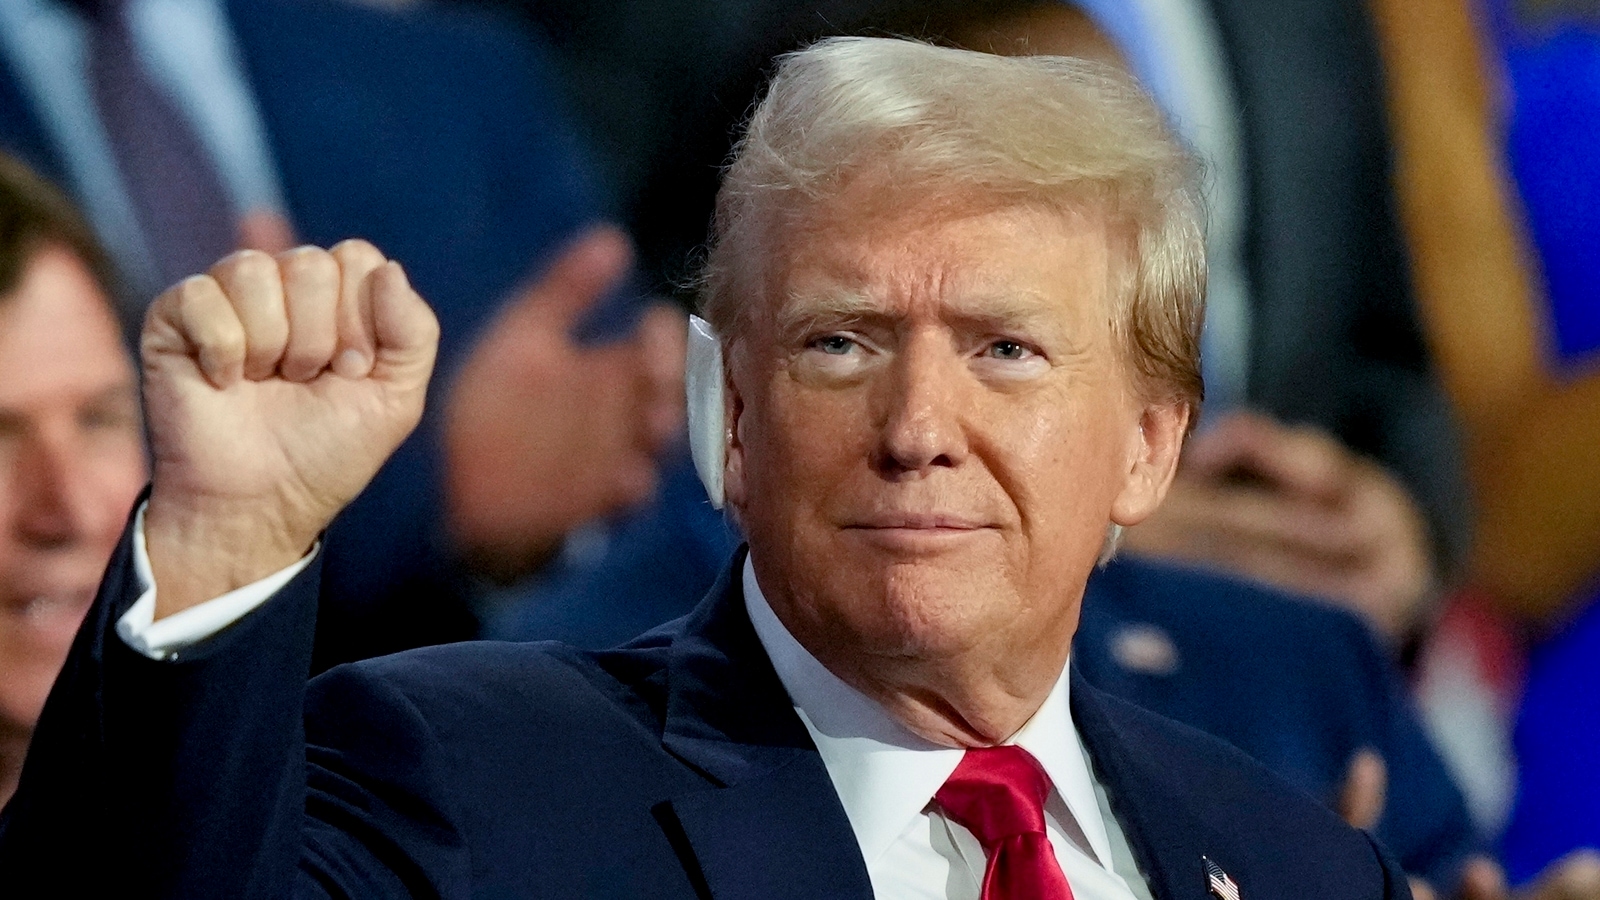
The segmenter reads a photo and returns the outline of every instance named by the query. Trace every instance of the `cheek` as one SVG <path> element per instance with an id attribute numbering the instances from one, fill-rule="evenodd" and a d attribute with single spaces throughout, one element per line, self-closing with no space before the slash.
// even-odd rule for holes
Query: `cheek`
<path id="1" fill-rule="evenodd" d="M 0 720 L 22 729 L 31 729 L 36 722 L 49 692 L 65 660 L 73 634 L 64 630 L 52 635 L 45 635 L 9 617 L 0 622 L 0 668 L 7 672 L 7 677 L 0 680 Z"/>
<path id="2" fill-rule="evenodd" d="M 864 443 L 867 430 L 862 427 L 867 413 L 861 391 L 822 391 L 806 388 L 781 375 L 762 405 L 765 414 L 749 419 L 746 446 L 752 448 L 744 463 L 756 481 L 764 484 L 768 490 L 790 495 L 805 495 L 828 490 L 841 476 L 860 465 L 868 449 Z"/>
<path id="3" fill-rule="evenodd" d="M 1110 504 L 1120 490 L 1125 451 L 1122 420 L 1110 409 L 1057 397 L 1016 405 L 990 432 L 995 474 L 1018 505 L 1023 518 L 1036 530 L 1055 532 L 1086 529 L 1097 533 L 1109 519 Z"/>
<path id="4" fill-rule="evenodd" d="M 148 477 L 142 442 L 136 438 L 108 441 L 98 449 L 93 462 L 96 475 L 94 486 L 98 531 L 103 538 L 108 532 L 113 546 L 120 534 L 125 521 Z"/>

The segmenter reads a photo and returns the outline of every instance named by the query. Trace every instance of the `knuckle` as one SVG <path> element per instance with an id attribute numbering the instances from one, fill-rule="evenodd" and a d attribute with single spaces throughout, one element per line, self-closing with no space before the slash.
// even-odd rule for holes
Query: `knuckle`
<path id="1" fill-rule="evenodd" d="M 280 258 L 280 264 L 286 273 L 294 277 L 307 277 L 320 279 L 337 278 L 338 263 L 329 252 L 313 246 L 301 246 L 285 252 Z"/>
<path id="2" fill-rule="evenodd" d="M 175 297 L 180 313 L 187 317 L 197 314 L 221 293 L 221 288 L 217 281 L 209 275 L 192 275 L 175 285 L 171 292 Z"/>
<path id="3" fill-rule="evenodd" d="M 219 282 L 253 282 L 272 277 L 276 272 L 276 264 L 272 257 L 262 251 L 251 249 L 243 249 L 226 256 L 212 268 L 211 273 Z"/>
<path id="4" fill-rule="evenodd" d="M 384 255 L 370 242 L 357 238 L 351 238 L 342 241 L 332 247 L 329 252 L 343 266 L 357 265 L 374 267 L 386 261 Z"/>

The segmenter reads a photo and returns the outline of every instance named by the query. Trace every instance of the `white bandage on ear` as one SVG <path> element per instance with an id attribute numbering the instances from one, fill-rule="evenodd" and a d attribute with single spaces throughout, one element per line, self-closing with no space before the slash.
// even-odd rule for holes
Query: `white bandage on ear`
<path id="1" fill-rule="evenodd" d="M 691 315 L 689 319 L 686 372 L 687 421 L 691 453 L 697 472 L 714 508 L 721 509 L 724 503 L 724 471 L 727 449 L 727 434 L 722 353 L 719 339 L 709 323 L 700 317 Z"/>

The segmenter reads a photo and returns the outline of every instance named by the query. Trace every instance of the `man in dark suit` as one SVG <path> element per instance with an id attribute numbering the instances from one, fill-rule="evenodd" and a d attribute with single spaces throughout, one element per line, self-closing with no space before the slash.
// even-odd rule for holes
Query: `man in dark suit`
<path id="1" fill-rule="evenodd" d="M 1399 646 L 1428 626 L 1430 604 L 1461 568 L 1470 518 L 1457 437 L 1420 334 L 1390 183 L 1391 145 L 1372 27 L 1362 5 L 1330 0 L 684 0 L 670 3 L 620 3 L 603 0 L 474 0 L 518 8 L 547 31 L 592 143 L 602 149 L 647 266 L 676 276 L 703 241 L 719 162 L 774 56 L 830 34 L 906 34 L 993 52 L 1083 55 L 1130 64 L 1212 168 L 1207 418 L 1162 512 L 1129 536 L 1129 549 L 1200 562 L 1299 593 L 1342 599 Z M 671 540 L 650 544 L 648 521 L 619 538 L 630 545 L 606 563 L 640 562 L 640 572 L 683 567 Z M 582 589 L 567 577 L 536 589 L 526 604 L 530 617 Z M 684 608 L 700 595 L 693 578 L 680 578 Z M 635 600 L 638 608 L 660 609 L 655 596 Z"/>
<path id="2" fill-rule="evenodd" d="M 694 613 L 615 652 L 590 653 L 554 645 L 452 645 L 339 668 L 302 690 L 314 609 L 317 535 L 419 418 L 438 327 L 400 269 L 367 244 L 230 258 L 158 299 L 144 334 L 147 400 L 155 453 L 153 484 L 43 717 L 33 757 L 0 831 L 0 869 L 31 882 L 49 848 L 70 844 L 98 862 L 51 878 L 58 890 L 114 885 L 164 896 L 943 897 L 1019 898 L 1409 897 L 1404 877 L 1370 839 L 1227 746 L 1098 693 L 1066 664 L 1086 578 L 1118 536 L 1161 503 L 1201 390 L 1196 360 L 1205 263 L 1193 167 L 1141 93 L 1112 71 L 1071 60 L 1008 60 L 894 40 L 828 41 L 785 61 L 726 180 L 704 302 L 727 364 L 713 367 L 720 402 L 697 405 L 707 486 L 734 509 L 750 544 Z"/>
<path id="3" fill-rule="evenodd" d="M 401 13 L 335 0 L 218 0 L 166 7 L 137 0 L 4 0 L 0 7 L 0 144 L 70 188 L 120 265 L 135 318 L 165 284 L 139 252 L 154 225 L 131 236 L 117 228 L 118 197 L 132 203 L 128 159 L 151 128 L 118 131 L 88 86 L 121 29 L 132 32 L 146 78 L 163 91 L 173 126 L 189 125 L 204 152 L 186 162 L 214 174 L 242 243 L 284 250 L 296 239 L 322 246 L 359 234 L 402 260 L 441 318 L 441 373 L 431 416 L 334 526 L 323 586 L 331 601 L 321 620 L 319 666 L 420 644 L 474 636 L 476 624 L 464 601 L 462 559 L 498 572 L 529 567 L 567 527 L 649 495 L 653 451 L 672 430 L 677 401 L 671 347 L 653 351 L 676 326 L 647 318 L 650 337 L 599 349 L 573 344 L 566 331 L 612 286 L 627 268 L 628 250 L 614 232 L 579 237 L 598 222 L 599 204 L 536 47 L 473 15 L 420 8 Z M 630 330 L 622 308 L 607 308 L 606 337 Z M 514 455 L 523 466 L 515 472 L 483 461 L 494 452 Z M 194 173 L 167 171 L 167 191 L 183 191 Z M 613 459 L 582 480 L 569 473 L 604 456 Z M 232 233 L 221 236 L 217 254 L 234 245 Z"/>

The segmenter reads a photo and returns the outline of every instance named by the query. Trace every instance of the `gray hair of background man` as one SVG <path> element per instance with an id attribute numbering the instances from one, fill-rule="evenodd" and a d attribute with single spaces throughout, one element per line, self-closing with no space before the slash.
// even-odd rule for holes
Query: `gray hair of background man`
<path id="1" fill-rule="evenodd" d="M 729 345 L 737 341 L 757 298 L 767 298 L 775 274 L 767 269 L 808 214 L 842 193 L 858 173 L 885 173 L 906 194 L 962 202 L 1047 204 L 1067 214 L 1086 212 L 1107 216 L 1126 261 L 1113 288 L 1119 306 L 1114 326 L 1147 401 L 1186 401 L 1196 415 L 1203 393 L 1199 362 L 1206 273 L 1203 213 L 1196 160 L 1170 135 L 1157 109 L 1129 77 L 1107 66 L 1072 58 L 1036 56 L 1008 58 L 896 39 L 850 37 L 828 39 L 784 57 L 735 152 L 718 196 L 711 247 L 702 276 L 701 305 L 705 316 Z"/>

